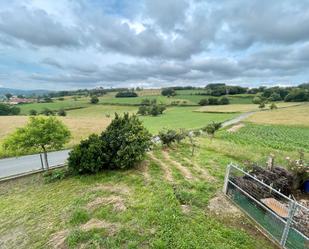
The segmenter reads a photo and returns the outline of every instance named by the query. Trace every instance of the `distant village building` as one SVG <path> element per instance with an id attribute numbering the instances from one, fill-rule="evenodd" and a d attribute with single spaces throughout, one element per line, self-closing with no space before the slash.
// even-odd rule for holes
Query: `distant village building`
<path id="1" fill-rule="evenodd" d="M 14 105 L 26 103 L 32 103 L 36 101 L 34 99 L 22 98 L 15 97 L 11 97 L 8 102 L 9 104 Z"/>

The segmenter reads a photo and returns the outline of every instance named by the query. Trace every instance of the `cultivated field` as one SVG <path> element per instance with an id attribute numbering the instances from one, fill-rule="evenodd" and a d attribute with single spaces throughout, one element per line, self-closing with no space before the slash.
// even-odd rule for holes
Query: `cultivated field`
<path id="1" fill-rule="evenodd" d="M 293 107 L 275 110 L 274 110 L 270 112 L 259 112 L 254 114 L 247 119 L 248 121 L 260 124 L 272 124 L 287 125 L 291 125 L 304 126 L 309 127 L 309 104 L 301 104 L 303 105 Z"/>
<path id="2" fill-rule="evenodd" d="M 197 109 L 196 111 L 203 112 L 210 112 L 229 113 L 239 113 L 256 111 L 260 111 L 258 105 L 254 104 L 232 104 L 228 105 L 225 105 L 205 106 L 202 107 Z M 278 102 L 280 103 L 276 103 L 277 107 L 279 108 L 283 108 L 300 105 L 298 103 L 294 103 Z M 270 105 L 268 103 L 263 110 L 268 110 L 270 109 Z"/>
<path id="3" fill-rule="evenodd" d="M 169 106 L 162 116 L 140 116 L 141 121 L 152 134 L 156 134 L 163 129 L 199 129 L 214 121 L 221 122 L 238 116 L 241 112 L 258 111 L 237 126 L 222 129 L 211 139 L 205 134 L 195 139 L 195 156 L 191 157 L 191 143 L 187 140 L 167 150 L 155 149 L 152 153 L 148 153 L 146 160 L 134 169 L 127 171 L 112 171 L 77 177 L 71 176 L 62 180 L 49 183 L 45 182 L 42 174 L 0 184 L 0 248 L 91 248 L 213 248 L 236 249 L 275 248 L 238 209 L 229 202 L 220 194 L 223 183 L 226 165 L 231 162 L 243 165 L 249 162 L 257 162 L 264 166 L 269 154 L 274 154 L 276 163 L 284 167 L 287 165 L 286 157 L 297 158 L 299 149 L 304 149 L 307 159 L 309 155 L 309 105 L 297 103 L 277 103 L 279 109 L 259 111 L 256 105 L 250 104 L 253 96 L 243 95 L 230 96 L 234 104 L 223 106 L 214 106 L 202 107 L 197 106 L 198 100 L 209 96 L 201 96 L 185 91 L 173 98 L 157 96 L 158 92 L 154 89 L 152 92 L 142 91 L 144 97 L 132 98 L 115 98 L 113 92 L 99 98 L 101 104 L 93 105 L 89 104 L 89 98 L 82 98 L 75 100 L 69 97 L 62 101 L 57 100 L 53 103 L 22 105 L 22 113 L 27 114 L 30 109 L 42 110 L 47 107 L 54 110 L 67 109 L 67 117 L 58 117 L 68 126 L 72 133 L 72 140 L 65 147 L 71 147 L 92 133 L 101 133 L 111 121 L 115 112 L 121 114 L 125 112 L 137 113 L 137 105 L 143 98 L 157 98 L 158 102 L 171 103 L 176 100 L 183 101 L 192 106 Z M 26 123 L 29 116 L 0 116 L 0 141 L 17 127 L 21 127 Z M 0 156 L 8 156 L 5 152 L 0 150 Z"/>

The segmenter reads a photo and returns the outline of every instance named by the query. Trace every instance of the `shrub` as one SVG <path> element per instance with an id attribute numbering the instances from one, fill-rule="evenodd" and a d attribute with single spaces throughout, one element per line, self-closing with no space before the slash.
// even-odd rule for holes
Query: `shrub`
<path id="1" fill-rule="evenodd" d="M 37 111 L 33 109 L 32 108 L 29 112 L 29 115 L 34 116 L 38 115 L 37 114 Z"/>
<path id="2" fill-rule="evenodd" d="M 202 129 L 203 131 L 207 132 L 207 134 L 213 137 L 214 136 L 216 131 L 219 130 L 222 125 L 221 123 L 213 122 L 212 123 L 207 125 L 207 126 Z"/>
<path id="3" fill-rule="evenodd" d="M 216 98 L 208 98 L 209 105 L 218 105 L 219 103 L 218 99 Z"/>
<path id="4" fill-rule="evenodd" d="M 112 169 L 120 168 L 121 169 L 133 167 L 137 162 L 141 161 L 144 157 L 146 152 L 149 148 L 151 144 L 150 140 L 151 136 L 150 134 L 135 115 L 131 116 L 127 113 L 122 117 L 116 114 L 114 119 L 104 132 L 102 133 L 101 138 L 105 145 L 105 151 L 108 156 L 108 167 Z"/>
<path id="5" fill-rule="evenodd" d="M 90 103 L 93 104 L 97 104 L 99 102 L 99 98 L 96 96 L 92 96 L 90 100 Z"/>
<path id="6" fill-rule="evenodd" d="M 163 145 L 170 146 L 172 143 L 177 142 L 179 143 L 180 142 L 184 139 L 186 138 L 187 134 L 184 130 L 181 130 L 177 132 L 178 131 L 170 129 L 166 131 L 160 131 L 158 135 L 160 139 L 161 140 Z"/>
<path id="7" fill-rule="evenodd" d="M 118 92 L 115 96 L 116 98 L 127 97 L 138 97 L 138 94 L 136 92 L 130 91 L 121 91 L 123 92 Z"/>
<path id="8" fill-rule="evenodd" d="M 263 100 L 259 97 L 257 96 L 253 98 L 252 102 L 255 104 L 260 104 L 262 101 Z"/>
<path id="9" fill-rule="evenodd" d="M 275 103 L 271 103 L 270 108 L 272 110 L 277 109 L 278 108 L 276 104 Z"/>
<path id="10" fill-rule="evenodd" d="M 0 103 L 0 116 L 13 115 L 18 115 L 20 112 L 20 108 L 13 106 L 8 105 L 6 104 Z"/>
<path id="11" fill-rule="evenodd" d="M 260 110 L 261 109 L 265 108 L 265 103 L 263 102 L 262 101 L 259 105 Z"/>
<path id="12" fill-rule="evenodd" d="M 48 108 L 44 108 L 44 110 L 40 113 L 43 115 L 50 116 L 54 115 L 54 112 Z"/>
<path id="13" fill-rule="evenodd" d="M 171 96 L 175 96 L 176 95 L 176 91 L 172 88 L 164 88 L 163 90 L 162 88 L 161 95 L 170 97 Z"/>
<path id="14" fill-rule="evenodd" d="M 144 105 L 143 105 L 139 107 L 137 114 L 143 115 L 147 115 L 148 113 L 148 107 Z"/>
<path id="15" fill-rule="evenodd" d="M 230 102 L 228 98 L 227 97 L 223 97 L 219 99 L 219 104 L 222 105 L 228 105 Z"/>
<path id="16" fill-rule="evenodd" d="M 96 173 L 102 170 L 104 167 L 107 168 L 107 156 L 104 152 L 105 147 L 102 141 L 98 135 L 91 134 L 88 139 L 81 141 L 81 143 L 73 148 L 73 150 L 69 153 L 68 164 L 69 170 L 76 174 Z"/>
<path id="17" fill-rule="evenodd" d="M 279 93 L 275 93 L 275 92 L 271 94 L 269 98 L 270 101 L 281 101 L 282 99 L 280 94 Z"/>
<path id="18" fill-rule="evenodd" d="M 207 98 L 203 99 L 201 99 L 198 104 L 202 106 L 205 106 L 209 104 L 209 102 Z"/>
<path id="19" fill-rule="evenodd" d="M 66 116 L 67 114 L 65 110 L 63 109 L 58 110 L 58 114 L 57 112 L 58 116 Z"/>
<path id="20" fill-rule="evenodd" d="M 49 183 L 64 179 L 65 178 L 70 175 L 67 169 L 53 169 L 55 170 L 48 171 L 43 174 L 44 179 L 46 183 Z"/>

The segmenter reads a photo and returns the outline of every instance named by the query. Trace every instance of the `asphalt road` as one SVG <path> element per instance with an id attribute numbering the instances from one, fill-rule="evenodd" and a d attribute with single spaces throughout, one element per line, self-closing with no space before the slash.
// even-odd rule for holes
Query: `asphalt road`
<path id="1" fill-rule="evenodd" d="M 41 169 L 42 167 L 40 156 L 39 154 L 33 154 L 35 155 L 30 155 L 26 156 L 2 159 L 0 161 L 0 178 L 9 177 L 14 175 L 21 174 Z M 67 160 L 68 156 L 69 150 L 64 150 L 62 151 L 52 152 L 48 153 L 48 159 L 50 167 L 53 167 L 58 166 L 62 164 Z"/>
<path id="2" fill-rule="evenodd" d="M 33 155 L 23 156 L 15 158 L 8 158 L 0 160 L 0 179 L 2 178 L 25 173 L 38 170 L 42 168 L 41 160 L 39 154 L 35 154 Z M 62 164 L 66 162 L 70 150 L 65 150 L 61 151 L 52 152 L 48 153 L 48 158 L 49 164 L 51 168 Z M 246 118 L 255 112 L 247 112 L 249 113 L 244 113 L 234 118 L 223 123 L 221 127 L 224 127 L 235 124 L 241 121 Z"/>

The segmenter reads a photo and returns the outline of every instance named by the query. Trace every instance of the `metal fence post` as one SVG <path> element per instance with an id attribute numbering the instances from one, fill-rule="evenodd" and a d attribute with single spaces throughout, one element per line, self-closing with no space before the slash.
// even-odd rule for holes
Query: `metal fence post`
<path id="1" fill-rule="evenodd" d="M 293 217 L 296 211 L 296 208 L 297 206 L 295 201 L 290 201 L 289 205 L 289 209 L 287 221 L 284 229 L 280 243 L 280 245 L 284 247 L 285 249 L 285 245 L 288 237 L 289 232 L 293 219 Z"/>
<path id="2" fill-rule="evenodd" d="M 224 194 L 227 194 L 227 190 L 229 178 L 231 166 L 231 165 L 230 163 L 227 167 L 225 176 L 223 190 Z"/>
<path id="3" fill-rule="evenodd" d="M 42 170 L 44 170 L 44 165 L 42 157 L 42 154 L 40 152 L 39 156 L 40 154 L 40 158 Z"/>

